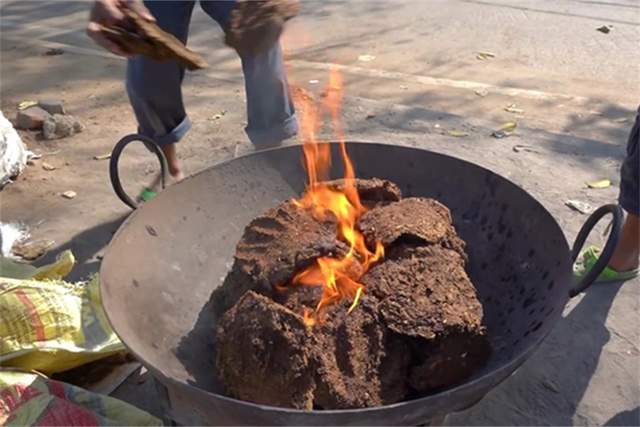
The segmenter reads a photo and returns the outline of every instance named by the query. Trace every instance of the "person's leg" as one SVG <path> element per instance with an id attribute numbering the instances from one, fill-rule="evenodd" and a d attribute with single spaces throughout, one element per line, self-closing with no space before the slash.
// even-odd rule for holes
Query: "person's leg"
<path id="1" fill-rule="evenodd" d="M 167 161 L 167 167 L 170 174 L 177 183 L 183 179 L 184 179 L 184 174 L 180 166 L 175 143 L 168 143 L 160 146 Z"/>
<path id="2" fill-rule="evenodd" d="M 184 75 L 184 68 L 175 61 L 160 62 L 138 55 L 128 61 L 127 72 L 127 90 L 131 104 L 138 122 L 138 133 L 148 136 L 160 145 L 167 159 L 170 174 L 177 180 L 183 178 L 176 152 L 175 144 L 187 133 L 191 125 L 185 111 L 182 99 L 181 85 Z M 194 1 L 148 1 L 144 3 L 156 19 L 159 26 L 186 44 L 189 25 Z"/>
<path id="3" fill-rule="evenodd" d="M 247 100 L 247 110 L 248 124 L 245 130 L 252 143 L 258 148 L 264 148 L 280 144 L 284 140 L 297 134 L 298 126 L 294 106 L 290 94 L 285 72 L 282 53 L 280 45 L 276 44 L 270 50 L 255 56 L 241 56 L 244 75 Z"/>
<path id="4" fill-rule="evenodd" d="M 624 224 L 618 244 L 609 264 L 611 268 L 617 271 L 626 271 L 635 269 L 639 267 L 640 247 L 640 156 L 639 150 L 640 130 L 640 111 L 639 111 L 627 145 L 627 154 L 621 169 L 621 177 L 619 203 L 628 214 Z"/>
<path id="5" fill-rule="evenodd" d="M 622 229 L 620 239 L 608 266 L 619 272 L 631 270 L 638 268 L 639 264 L 640 250 L 640 216 L 632 214 L 628 214 Z"/>
<path id="6" fill-rule="evenodd" d="M 246 91 L 248 124 L 245 130 L 250 140 L 258 148 L 264 148 L 277 145 L 296 134 L 298 129 L 294 106 L 290 96 L 283 60 L 282 52 L 279 44 L 275 44 L 272 48 L 258 55 L 241 55 Z M 227 21 L 235 1 L 200 1 L 203 10 L 223 27 L 227 26 Z"/>

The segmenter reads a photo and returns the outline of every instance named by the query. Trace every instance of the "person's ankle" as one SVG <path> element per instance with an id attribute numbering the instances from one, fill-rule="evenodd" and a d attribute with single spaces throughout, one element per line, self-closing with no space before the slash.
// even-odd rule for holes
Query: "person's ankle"
<path id="1" fill-rule="evenodd" d="M 639 268 L 640 262 L 637 256 L 633 256 L 629 257 L 626 257 L 623 259 L 612 258 L 608 265 L 612 269 L 618 272 L 623 272 L 633 270 Z"/>

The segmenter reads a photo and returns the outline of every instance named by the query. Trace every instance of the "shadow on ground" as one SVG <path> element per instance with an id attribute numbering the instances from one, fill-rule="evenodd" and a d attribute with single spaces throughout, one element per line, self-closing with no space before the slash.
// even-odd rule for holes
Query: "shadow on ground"
<path id="1" fill-rule="evenodd" d="M 640 425 L 640 407 L 635 407 L 637 408 L 621 412 L 612 417 L 611 419 L 604 423 L 604 426 L 636 426 Z"/>
<path id="2" fill-rule="evenodd" d="M 85 230 L 73 236 L 70 240 L 51 251 L 42 258 L 38 260 L 37 265 L 41 265 L 53 262 L 58 254 L 65 250 L 71 250 L 76 258 L 76 265 L 72 271 L 65 279 L 71 282 L 83 280 L 99 271 L 101 260 L 100 252 L 104 250 L 111 240 L 113 236 L 128 215 L 124 215 Z"/>
<path id="3" fill-rule="evenodd" d="M 493 391 L 479 404 L 463 413 L 455 414 L 450 417 L 449 424 L 457 425 L 573 425 L 577 407 L 582 399 L 596 370 L 604 347 L 610 339 L 610 333 L 605 324 L 611 306 L 622 284 L 612 284 L 604 286 L 595 286 L 587 290 L 583 298 L 566 317 L 562 318 L 558 324 L 531 359 L 527 362 L 509 379 Z M 608 425 L 622 425 L 617 423 L 631 421 L 637 414 L 637 410 L 622 412 L 610 420 Z"/>

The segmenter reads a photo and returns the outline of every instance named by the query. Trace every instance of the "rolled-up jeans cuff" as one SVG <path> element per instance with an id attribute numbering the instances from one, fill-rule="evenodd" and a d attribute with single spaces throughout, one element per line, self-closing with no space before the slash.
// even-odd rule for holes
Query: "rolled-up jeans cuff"
<path id="1" fill-rule="evenodd" d="M 152 139 L 157 143 L 155 144 L 162 146 L 164 145 L 176 143 L 182 139 L 191 128 L 192 124 L 189 118 L 185 116 L 185 118 L 174 128 L 169 132 L 163 135 L 158 136 L 152 132 L 148 132 L 141 128 L 137 129 L 139 133 Z"/>
<path id="2" fill-rule="evenodd" d="M 244 129 L 253 145 L 258 149 L 262 149 L 276 146 L 280 144 L 285 140 L 297 134 L 298 130 L 298 123 L 295 114 L 286 119 L 283 123 L 277 126 L 266 129 L 253 129 L 248 126 Z"/>

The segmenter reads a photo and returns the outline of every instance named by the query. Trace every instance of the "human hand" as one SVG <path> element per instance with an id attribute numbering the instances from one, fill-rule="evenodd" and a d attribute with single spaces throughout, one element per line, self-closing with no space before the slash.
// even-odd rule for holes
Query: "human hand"
<path id="1" fill-rule="evenodd" d="M 155 19 L 144 5 L 141 0 L 96 0 L 90 13 L 89 22 L 86 31 L 89 37 L 93 39 L 99 45 L 117 55 L 127 57 L 132 55 L 125 48 L 110 40 L 101 31 L 102 27 L 126 26 L 125 14 L 123 13 L 123 9 L 127 8 L 136 12 L 145 19 L 151 22 L 155 22 Z"/>

